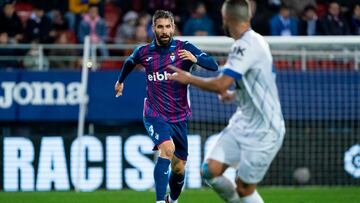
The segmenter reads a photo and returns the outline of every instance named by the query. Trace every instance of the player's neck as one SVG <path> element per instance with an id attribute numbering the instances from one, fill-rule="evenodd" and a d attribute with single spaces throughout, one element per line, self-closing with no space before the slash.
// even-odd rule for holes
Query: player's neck
<path id="1" fill-rule="evenodd" d="M 240 39 L 244 34 L 246 32 L 250 29 L 250 24 L 248 23 L 238 23 L 237 25 L 233 26 L 234 28 L 232 33 L 232 37 L 236 40 Z"/>

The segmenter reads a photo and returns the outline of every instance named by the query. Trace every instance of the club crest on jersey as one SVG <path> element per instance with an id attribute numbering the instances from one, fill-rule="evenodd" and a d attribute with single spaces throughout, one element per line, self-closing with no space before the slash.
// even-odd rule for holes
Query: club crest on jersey
<path id="1" fill-rule="evenodd" d="M 172 53 L 171 52 L 170 57 L 171 62 L 175 62 L 174 61 L 176 57 L 174 53 Z"/>

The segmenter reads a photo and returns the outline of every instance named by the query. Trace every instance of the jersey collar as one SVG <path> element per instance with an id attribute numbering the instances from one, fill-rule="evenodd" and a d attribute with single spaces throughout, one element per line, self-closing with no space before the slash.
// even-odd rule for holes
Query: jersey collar
<path id="1" fill-rule="evenodd" d="M 250 29 L 249 27 L 247 30 L 240 35 L 239 39 L 241 39 L 244 35 L 250 31 L 252 31 L 251 27 Z"/>
<path id="2" fill-rule="evenodd" d="M 171 52 L 175 51 L 176 47 L 176 40 L 174 39 L 172 39 L 171 43 L 169 43 L 170 45 L 163 46 L 159 46 L 156 44 L 156 40 L 154 38 L 150 44 L 150 45 L 149 49 L 151 50 L 155 50 L 157 48 L 164 48 L 169 49 L 169 52 Z"/>

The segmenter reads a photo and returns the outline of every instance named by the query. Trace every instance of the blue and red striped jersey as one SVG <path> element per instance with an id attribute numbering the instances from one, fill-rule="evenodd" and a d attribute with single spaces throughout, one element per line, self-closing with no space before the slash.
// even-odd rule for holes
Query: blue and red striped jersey
<path id="1" fill-rule="evenodd" d="M 144 117 L 160 117 L 166 121 L 171 122 L 177 122 L 185 120 L 191 116 L 191 112 L 188 99 L 188 90 L 187 86 L 168 79 L 168 75 L 174 72 L 166 67 L 169 65 L 173 65 L 186 71 L 190 71 L 194 63 L 189 60 L 181 59 L 178 54 L 179 50 L 184 49 L 191 52 L 197 59 L 197 64 L 204 68 L 214 71 L 218 69 L 218 66 L 214 59 L 194 46 L 194 45 L 186 41 L 182 41 L 173 39 L 167 46 L 158 46 L 155 41 L 149 44 L 138 47 L 133 52 L 127 59 L 124 64 L 118 79 L 120 83 L 123 82 L 126 77 L 137 64 L 141 64 L 145 68 L 147 89 L 146 97 L 144 103 Z"/>

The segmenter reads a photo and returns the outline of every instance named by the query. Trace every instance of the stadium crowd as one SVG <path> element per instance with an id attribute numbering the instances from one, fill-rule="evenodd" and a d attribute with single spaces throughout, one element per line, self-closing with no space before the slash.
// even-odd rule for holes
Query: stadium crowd
<path id="1" fill-rule="evenodd" d="M 153 37 L 151 26 L 151 15 L 158 9 L 171 10 L 174 14 L 177 27 L 176 35 L 195 36 L 204 36 L 223 35 L 220 10 L 223 0 L 205 0 L 201 1 L 191 0 L 87 0 L 4 0 L 0 1 L 1 6 L 0 19 L 0 47 L 8 44 L 29 43 L 33 45 L 34 49 L 20 54 L 31 55 L 36 55 L 36 45 L 40 43 L 49 44 L 64 44 L 83 43 L 85 35 L 91 35 L 91 42 L 99 45 L 117 43 L 138 43 L 151 41 Z M 360 35 L 360 0 L 329 1 L 325 0 L 304 0 L 300 1 L 290 0 L 251 0 L 251 4 L 254 15 L 251 21 L 253 29 L 263 35 L 283 36 L 288 35 Z M 20 55 L 11 49 L 0 48 L 0 55 Z M 14 65 L 14 61 L 7 61 L 1 60 L 0 67 L 9 67 Z M 110 52 L 105 47 L 100 49 L 99 54 L 106 57 Z M 36 67 L 33 60 L 29 59 L 23 63 Z M 63 50 L 51 50 L 57 54 Z M 74 64 L 63 64 L 65 68 Z"/>

